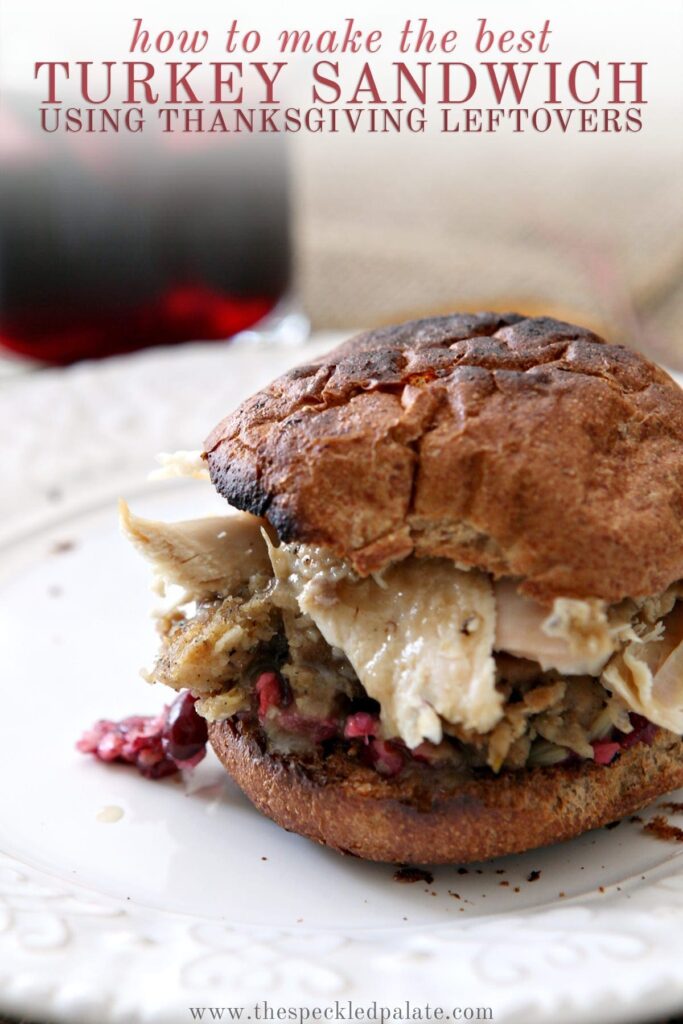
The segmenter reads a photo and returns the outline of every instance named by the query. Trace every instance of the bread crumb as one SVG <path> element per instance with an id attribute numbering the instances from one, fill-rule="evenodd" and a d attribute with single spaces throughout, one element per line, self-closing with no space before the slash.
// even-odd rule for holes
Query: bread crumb
<path id="1" fill-rule="evenodd" d="M 541 875 L 541 870 L 532 870 L 527 877 L 527 882 L 533 882 L 539 879 Z"/>
<path id="2" fill-rule="evenodd" d="M 76 546 L 75 541 L 66 539 L 54 543 L 50 549 L 50 554 L 56 555 L 66 553 L 73 550 Z"/>
<path id="3" fill-rule="evenodd" d="M 396 870 L 393 876 L 394 881 L 401 883 L 409 883 L 424 882 L 428 885 L 433 884 L 433 876 L 431 872 L 421 869 L 408 866 L 403 866 Z"/>
<path id="4" fill-rule="evenodd" d="M 683 842 L 683 829 L 669 824 L 668 819 L 662 815 L 657 815 L 650 821 L 644 825 L 643 832 L 650 834 L 659 839 L 679 842 Z"/>

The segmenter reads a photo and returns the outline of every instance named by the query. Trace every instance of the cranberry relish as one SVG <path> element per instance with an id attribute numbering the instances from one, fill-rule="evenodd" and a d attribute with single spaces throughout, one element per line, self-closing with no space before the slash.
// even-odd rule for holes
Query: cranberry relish
<path id="1" fill-rule="evenodd" d="M 145 778 L 159 779 L 197 765 L 206 755 L 207 723 L 195 710 L 196 698 L 188 691 L 183 691 L 157 716 L 130 716 L 118 721 L 98 720 L 75 745 L 82 753 L 90 753 L 103 762 L 115 762 L 133 764 Z M 334 718 L 317 718 L 299 713 L 287 682 L 276 670 L 262 671 L 256 679 L 254 689 L 257 716 L 266 733 L 273 727 L 282 733 L 304 737 L 315 746 L 334 740 L 343 741 L 380 774 L 388 777 L 397 776 L 410 761 L 434 765 L 449 759 L 440 746 L 425 741 L 411 752 L 401 740 L 382 740 L 378 710 L 351 710 Z M 639 715 L 630 714 L 633 732 L 626 734 L 613 730 L 611 737 L 593 742 L 595 764 L 610 765 L 621 751 L 641 742 L 651 746 L 658 728 Z M 566 761 L 578 760 L 577 756 L 568 751 Z"/>
<path id="2" fill-rule="evenodd" d="M 433 765 L 449 760 L 447 748 L 453 747 L 457 741 L 445 740 L 438 746 L 426 741 L 411 751 L 400 739 L 381 739 L 379 708 L 374 701 L 368 699 L 367 704 L 376 706 L 376 710 L 352 710 L 335 718 L 315 718 L 300 714 L 286 679 L 275 670 L 260 672 L 255 682 L 256 711 L 260 723 L 267 735 L 273 727 L 282 733 L 304 736 L 316 746 L 333 739 L 345 741 L 358 753 L 365 763 L 375 768 L 378 773 L 389 777 L 398 775 L 409 762 L 418 762 Z M 622 751 L 639 743 L 652 744 L 659 729 L 640 715 L 631 712 L 629 718 L 634 730 L 627 734 L 614 729 L 609 736 L 592 743 L 595 763 L 599 765 L 610 765 Z M 582 760 L 575 754 L 568 750 L 565 762 Z"/>
<path id="3" fill-rule="evenodd" d="M 208 736 L 206 721 L 198 715 L 194 707 L 196 699 L 189 691 L 183 691 L 157 716 L 129 716 L 119 721 L 99 720 L 81 738 L 75 746 L 83 753 L 90 753 L 103 762 L 121 762 L 135 765 L 142 775 L 148 778 L 157 779 L 176 773 L 182 768 L 193 767 L 205 757 Z"/>

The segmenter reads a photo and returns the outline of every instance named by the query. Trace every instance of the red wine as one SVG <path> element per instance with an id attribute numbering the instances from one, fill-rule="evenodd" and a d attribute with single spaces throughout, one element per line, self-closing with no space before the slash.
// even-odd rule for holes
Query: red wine
<path id="1" fill-rule="evenodd" d="M 195 339 L 224 339 L 261 321 L 289 287 L 291 261 L 285 154 L 281 140 L 237 139 L 221 144 L 183 139 L 179 142 L 46 136 L 0 160 L 0 346 L 29 357 L 59 364 L 155 345 Z"/>

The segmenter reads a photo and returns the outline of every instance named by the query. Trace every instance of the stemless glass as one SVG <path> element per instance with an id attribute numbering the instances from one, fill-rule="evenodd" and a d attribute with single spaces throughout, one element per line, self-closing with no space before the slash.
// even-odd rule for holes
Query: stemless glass
<path id="1" fill-rule="evenodd" d="M 281 136 L 234 136 L 221 138 L 183 135 L 68 132 L 62 126 L 54 132 L 39 131 L 35 107 L 3 98 L 0 140 L 0 348 L 40 361 L 63 364 L 159 344 L 235 337 L 299 340 L 306 334 L 307 322 L 291 300 L 291 243 L 286 148 Z"/>

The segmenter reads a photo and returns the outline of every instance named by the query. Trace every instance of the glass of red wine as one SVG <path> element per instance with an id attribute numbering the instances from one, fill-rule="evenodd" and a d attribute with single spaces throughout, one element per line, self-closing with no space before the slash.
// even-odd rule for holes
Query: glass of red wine
<path id="1" fill-rule="evenodd" d="M 281 137 L 235 136 L 221 139 L 156 133 L 151 137 L 37 131 L 35 112 L 3 104 L 0 149 L 0 349 L 57 365 L 156 345 L 195 340 L 222 340 L 247 332 L 247 337 L 294 338 L 305 336 L 307 323 L 290 298 L 292 262 L 286 150 Z"/>

